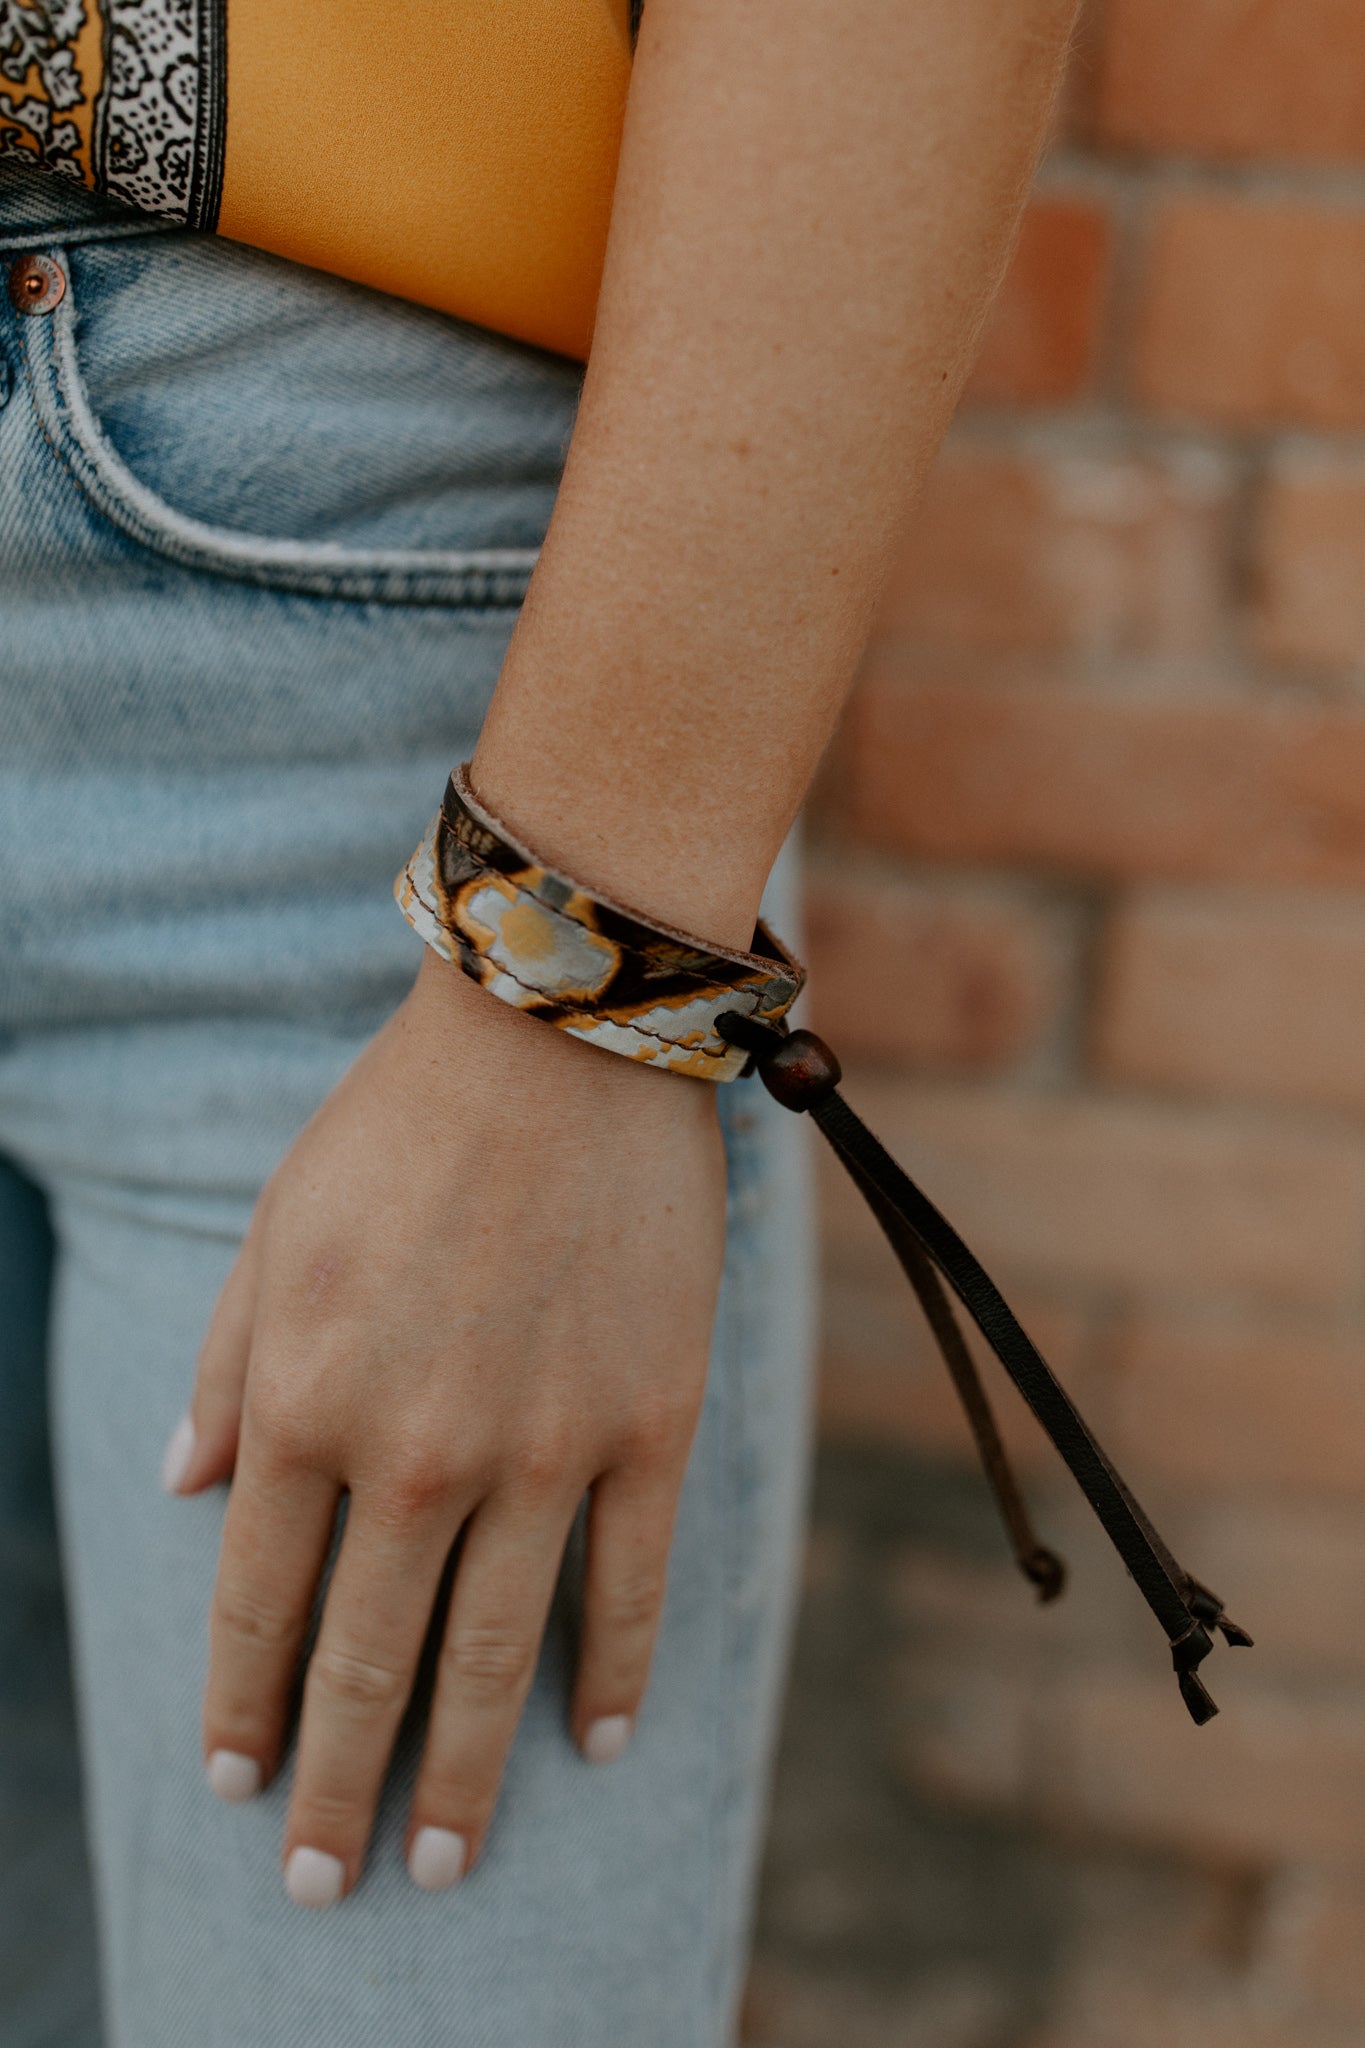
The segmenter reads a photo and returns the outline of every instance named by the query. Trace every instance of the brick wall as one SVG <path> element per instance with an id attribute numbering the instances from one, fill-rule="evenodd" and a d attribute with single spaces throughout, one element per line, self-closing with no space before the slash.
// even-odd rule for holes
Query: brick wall
<path id="1" fill-rule="evenodd" d="M 758 2048 L 1341 2048 L 1365 2027 L 1365 86 L 1365 13 L 1357 0 L 1108 0 L 1085 23 L 1063 111 L 980 362 L 927 494 L 814 810 L 812 940 L 817 1022 L 848 1056 L 851 1094 L 983 1254 L 1184 1556 L 1261 1640 L 1208 1667 L 1223 1715 L 1202 1733 L 1184 1722 L 1159 1633 L 1023 1415 L 1008 1419 L 1043 1518 L 1077 1568 L 1070 1599 L 1042 1614 L 1009 1573 L 950 1395 L 857 1199 L 829 1176 L 822 1474 L 749 2021 Z"/>

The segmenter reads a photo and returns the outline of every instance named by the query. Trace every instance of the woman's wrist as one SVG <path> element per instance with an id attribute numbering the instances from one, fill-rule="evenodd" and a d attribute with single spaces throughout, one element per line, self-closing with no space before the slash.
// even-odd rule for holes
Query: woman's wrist
<path id="1" fill-rule="evenodd" d="M 589 1042 L 550 1028 L 541 1020 L 499 1000 L 468 977 L 458 965 L 424 945 L 417 975 L 401 1012 L 405 1023 L 420 1034 L 423 1051 L 433 1064 L 433 1085 L 440 1090 L 452 1082 L 524 1089 L 527 1110 L 535 1114 L 552 1102 L 561 1105 L 569 1094 L 580 1101 L 590 1096 L 609 1117 L 618 1098 L 624 1101 L 623 1115 L 646 1094 L 657 1103 L 660 1096 L 671 1098 L 674 1112 L 713 1114 L 717 1094 L 713 1085 L 695 1082 L 675 1090 L 665 1084 L 689 1077 L 658 1073 L 652 1091 L 638 1077 L 652 1071 L 646 1063 L 621 1058 Z"/>
<path id="2" fill-rule="evenodd" d="M 486 733 L 471 762 L 470 781 L 479 798 L 546 862 L 584 885 L 661 923 L 725 947 L 743 951 L 751 945 L 765 882 L 775 853 L 745 819 L 718 821 L 681 802 L 664 760 L 652 788 L 549 749 L 523 747 Z"/>

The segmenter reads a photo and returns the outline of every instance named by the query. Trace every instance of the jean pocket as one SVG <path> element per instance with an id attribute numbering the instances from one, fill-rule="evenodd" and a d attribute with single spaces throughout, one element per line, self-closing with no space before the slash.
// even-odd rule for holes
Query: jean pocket
<path id="1" fill-rule="evenodd" d="M 50 311 L 18 321 L 34 402 L 46 439 L 89 503 L 135 543 L 184 567 L 291 593 L 372 603 L 515 607 L 523 598 L 554 497 L 578 391 L 574 367 L 384 296 L 210 238 L 167 235 L 132 244 L 53 248 L 67 287 Z"/>

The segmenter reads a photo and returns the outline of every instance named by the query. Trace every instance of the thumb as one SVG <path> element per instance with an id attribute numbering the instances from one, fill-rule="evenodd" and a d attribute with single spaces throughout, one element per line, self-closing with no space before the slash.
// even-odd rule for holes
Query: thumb
<path id="1" fill-rule="evenodd" d="M 199 1353 L 191 1405 L 173 1429 L 163 1456 L 161 1481 L 165 1491 L 186 1496 L 229 1477 L 234 1466 L 257 1294 L 257 1232 L 250 1227 L 216 1303 Z"/>

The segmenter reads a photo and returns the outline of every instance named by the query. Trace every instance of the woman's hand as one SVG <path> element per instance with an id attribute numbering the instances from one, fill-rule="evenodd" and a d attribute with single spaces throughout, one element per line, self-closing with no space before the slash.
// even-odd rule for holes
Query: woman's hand
<path id="1" fill-rule="evenodd" d="M 350 1492 L 346 1525 L 306 1676 L 294 1783 L 283 1847 L 287 1888 L 301 1904 L 328 1904 L 357 1882 L 381 1784 L 452 1542 L 465 1530 L 408 1834 L 409 1869 L 419 1885 L 449 1885 L 477 1858 L 536 1658 L 569 1527 L 590 1487 L 584 1626 L 570 1722 L 585 1756 L 606 1762 L 624 1747 L 646 1684 L 680 1483 L 700 1408 L 724 1243 L 724 1158 L 712 1086 L 654 1072 L 572 1040 L 496 1002 L 428 950 L 412 992 L 313 1116 L 265 1186 L 201 1350 L 191 1413 L 168 1449 L 167 1486 L 188 1495 L 233 1473 L 211 1620 L 203 1737 L 211 1785 L 227 1798 L 249 1796 L 278 1768 L 294 1678 L 342 1489 Z"/>

